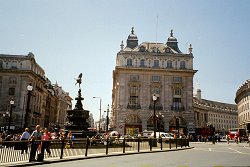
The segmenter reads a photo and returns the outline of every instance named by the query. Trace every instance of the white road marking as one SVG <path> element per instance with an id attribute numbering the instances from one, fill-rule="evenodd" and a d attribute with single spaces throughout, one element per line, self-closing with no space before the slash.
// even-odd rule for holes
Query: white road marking
<path id="1" fill-rule="evenodd" d="M 241 154 L 243 154 L 243 153 L 237 150 L 231 148 L 227 148 Z"/>
<path id="2" fill-rule="evenodd" d="M 209 147 L 209 151 L 212 151 L 211 147 L 210 149 Z"/>

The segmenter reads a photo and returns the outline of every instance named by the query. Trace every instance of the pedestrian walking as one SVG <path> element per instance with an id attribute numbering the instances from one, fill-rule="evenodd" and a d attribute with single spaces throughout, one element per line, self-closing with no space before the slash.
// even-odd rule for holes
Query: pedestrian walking
<path id="1" fill-rule="evenodd" d="M 36 153 L 38 148 L 41 143 L 42 132 L 40 130 L 40 125 L 36 125 L 36 130 L 33 131 L 30 137 L 30 139 L 32 142 L 30 155 L 29 162 L 34 161 L 36 161 L 35 156 L 36 158 Z"/>
<path id="2" fill-rule="evenodd" d="M 30 137 L 29 129 L 27 128 L 25 128 L 25 130 L 22 134 L 20 138 L 20 141 L 22 141 L 21 144 L 21 154 L 25 153 L 24 152 L 24 149 L 27 154 L 28 150 L 28 141 Z"/>
<path id="3" fill-rule="evenodd" d="M 235 133 L 234 140 L 235 138 L 235 143 L 238 144 L 238 138 L 236 134 Z"/>
<path id="4" fill-rule="evenodd" d="M 250 133 L 248 136 L 248 143 L 250 147 Z"/>
<path id="5" fill-rule="evenodd" d="M 229 135 L 226 135 L 226 139 L 228 144 L 229 144 L 230 139 Z"/>

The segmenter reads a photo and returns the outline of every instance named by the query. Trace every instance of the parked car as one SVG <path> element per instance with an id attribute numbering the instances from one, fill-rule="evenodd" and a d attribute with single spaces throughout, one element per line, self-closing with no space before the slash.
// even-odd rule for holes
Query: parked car
<path id="1" fill-rule="evenodd" d="M 173 135 L 169 134 L 171 133 L 161 132 L 156 132 L 156 138 L 160 138 L 161 137 L 164 142 L 167 141 L 169 141 L 169 139 L 174 139 Z M 154 132 L 152 132 L 150 136 L 152 139 L 154 136 Z"/>

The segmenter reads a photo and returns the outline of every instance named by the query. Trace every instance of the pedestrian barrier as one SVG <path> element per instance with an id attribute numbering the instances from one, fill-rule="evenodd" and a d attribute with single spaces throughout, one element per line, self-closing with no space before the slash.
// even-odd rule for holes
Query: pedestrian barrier
<path id="1" fill-rule="evenodd" d="M 106 155 L 114 153 L 121 153 L 140 152 L 153 151 L 166 150 L 179 147 L 186 147 L 190 145 L 188 139 L 171 139 L 168 141 L 163 141 L 160 137 L 159 139 L 147 138 L 139 138 L 131 139 L 125 138 L 121 139 L 117 139 L 112 138 L 108 139 L 98 139 L 86 138 L 82 139 L 66 140 L 67 139 L 59 140 L 54 140 L 46 141 L 49 143 L 44 143 L 44 141 L 37 141 L 33 142 L 27 141 L 3 141 L 0 147 L 0 167 L 2 163 L 16 162 L 23 161 L 34 161 L 30 159 L 31 151 L 33 145 L 39 143 L 35 152 L 36 160 L 40 161 L 47 160 L 51 158 L 55 158 L 62 159 L 65 157 L 74 156 L 81 156 L 79 155 L 87 156 L 96 154 L 97 155 L 101 154 Z M 28 146 L 27 150 L 22 151 L 25 145 Z"/>

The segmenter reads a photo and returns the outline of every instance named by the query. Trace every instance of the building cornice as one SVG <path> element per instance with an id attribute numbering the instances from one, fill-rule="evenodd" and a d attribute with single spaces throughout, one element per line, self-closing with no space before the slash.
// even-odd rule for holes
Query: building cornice
<path id="1" fill-rule="evenodd" d="M 142 72 L 146 72 L 144 71 L 149 72 L 147 71 L 155 72 L 155 71 L 160 72 L 167 73 L 165 72 L 174 73 L 187 73 L 194 74 L 199 70 L 182 69 L 184 70 L 180 69 L 166 68 L 162 69 L 164 68 L 149 68 L 133 67 L 128 66 L 126 67 L 121 66 L 117 66 L 116 65 L 115 70 L 123 71 L 127 71 L 136 72 L 134 71 Z"/>

